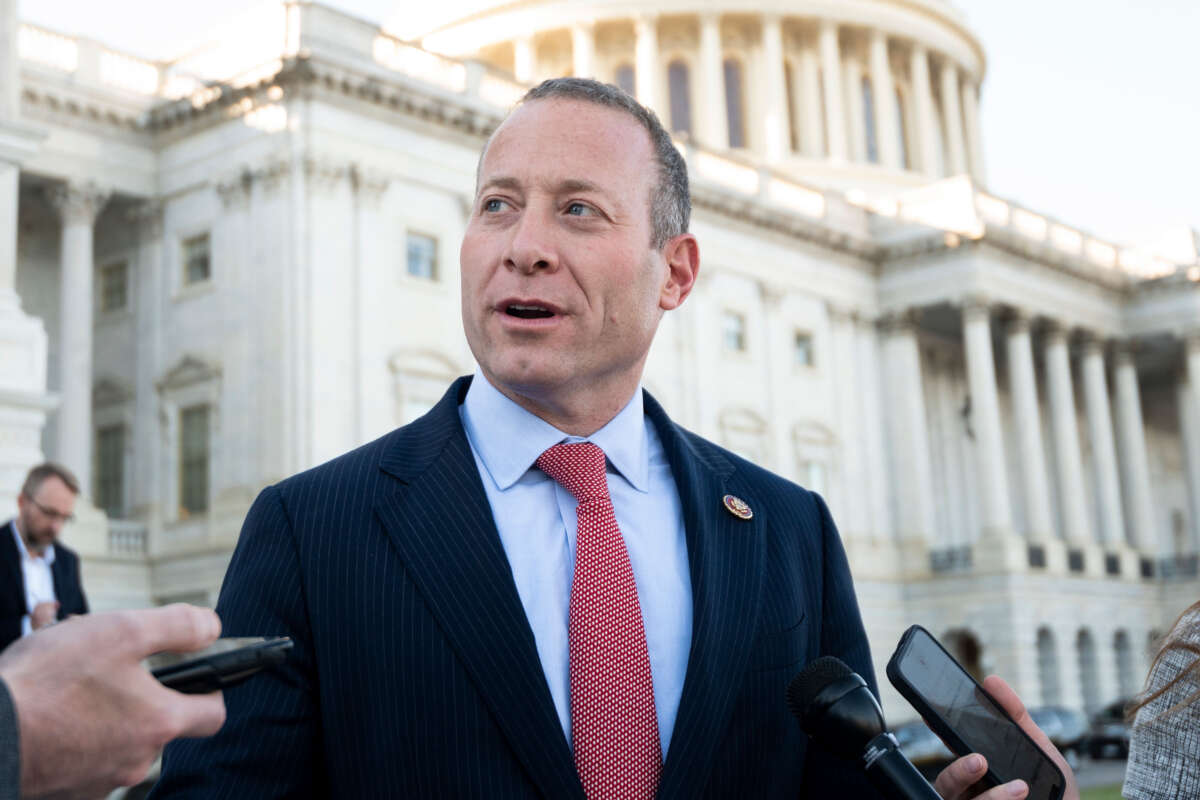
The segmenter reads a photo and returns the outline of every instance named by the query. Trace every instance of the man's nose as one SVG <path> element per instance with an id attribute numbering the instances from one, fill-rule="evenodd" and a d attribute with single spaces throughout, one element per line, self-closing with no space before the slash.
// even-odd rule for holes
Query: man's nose
<path id="1" fill-rule="evenodd" d="M 505 258 L 505 267 L 524 273 L 556 269 L 558 265 L 557 250 L 554 243 L 553 227 L 551 222 L 547 220 L 536 209 L 527 209 L 523 214 L 513 230 Z"/>

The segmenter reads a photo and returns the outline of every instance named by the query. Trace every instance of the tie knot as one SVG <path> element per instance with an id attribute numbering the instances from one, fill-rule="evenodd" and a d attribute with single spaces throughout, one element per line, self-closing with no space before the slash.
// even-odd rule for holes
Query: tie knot
<path id="1" fill-rule="evenodd" d="M 562 486 L 580 502 L 609 498 L 605 466 L 606 458 L 603 449 L 590 442 L 576 443 L 560 443 L 549 448 L 538 457 L 536 465 L 550 477 Z"/>

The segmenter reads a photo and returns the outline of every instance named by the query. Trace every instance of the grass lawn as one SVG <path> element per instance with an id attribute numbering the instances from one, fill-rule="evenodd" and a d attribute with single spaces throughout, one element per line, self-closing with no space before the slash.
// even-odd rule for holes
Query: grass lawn
<path id="1" fill-rule="evenodd" d="M 1120 783 L 1107 787 L 1096 787 L 1081 790 L 1081 800 L 1121 800 L 1121 784 Z"/>

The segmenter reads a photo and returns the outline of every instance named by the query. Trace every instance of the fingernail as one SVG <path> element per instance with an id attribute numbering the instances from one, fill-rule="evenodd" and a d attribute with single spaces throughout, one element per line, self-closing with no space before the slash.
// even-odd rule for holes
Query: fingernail
<path id="1" fill-rule="evenodd" d="M 1026 796 L 1028 790 L 1026 784 L 1021 780 L 1016 780 L 1007 785 L 1007 795 L 1014 798 L 1022 798 Z"/>
<path id="2" fill-rule="evenodd" d="M 973 755 L 968 758 L 967 767 L 973 772 L 979 772 L 985 770 L 985 762 L 982 756 L 978 755 Z"/>

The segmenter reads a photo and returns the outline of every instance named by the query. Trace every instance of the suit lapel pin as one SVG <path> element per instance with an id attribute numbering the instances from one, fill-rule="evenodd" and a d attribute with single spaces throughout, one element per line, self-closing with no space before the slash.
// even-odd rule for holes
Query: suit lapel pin
<path id="1" fill-rule="evenodd" d="M 731 514 L 740 519 L 745 520 L 750 520 L 753 516 L 753 512 L 751 508 L 745 501 L 740 498 L 730 494 L 726 494 L 723 498 L 723 502 L 725 507 Z"/>

